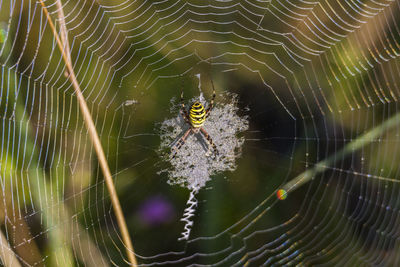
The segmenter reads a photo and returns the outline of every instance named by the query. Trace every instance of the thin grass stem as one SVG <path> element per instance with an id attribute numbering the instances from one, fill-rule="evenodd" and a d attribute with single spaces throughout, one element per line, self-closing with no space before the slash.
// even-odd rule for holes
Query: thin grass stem
<path id="1" fill-rule="evenodd" d="M 0 258 L 5 267 L 19 267 L 21 266 L 18 260 L 17 259 L 15 254 L 11 248 L 6 237 L 4 235 L 2 231 L 0 231 Z"/>
<path id="2" fill-rule="evenodd" d="M 379 126 L 375 127 L 346 145 L 340 150 L 332 155 L 321 161 L 317 163 L 311 168 L 308 169 L 291 180 L 283 186 L 280 190 L 283 190 L 287 194 L 295 190 L 314 179 L 315 176 L 325 171 L 339 160 L 343 159 L 355 151 L 371 143 L 385 132 L 396 126 L 400 124 L 400 113 L 398 113 L 393 116 L 385 121 L 381 124 Z M 372 177 L 375 179 L 393 182 L 400 182 L 399 180 L 381 177 Z"/>
<path id="3" fill-rule="evenodd" d="M 137 266 L 137 263 L 132 244 L 126 223 L 118 197 L 114 185 L 111 173 L 95 126 L 83 95 L 73 69 L 70 53 L 67 30 L 65 24 L 63 9 L 60 0 L 56 0 L 58 11 L 58 15 L 60 23 L 60 30 L 61 40 L 53 23 L 49 13 L 43 1 L 40 0 L 41 5 L 49 23 L 49 25 L 57 42 L 68 71 L 69 77 L 75 91 L 82 114 L 92 142 L 97 155 L 100 166 L 108 189 L 115 214 L 126 250 L 129 261 L 132 266 Z"/>

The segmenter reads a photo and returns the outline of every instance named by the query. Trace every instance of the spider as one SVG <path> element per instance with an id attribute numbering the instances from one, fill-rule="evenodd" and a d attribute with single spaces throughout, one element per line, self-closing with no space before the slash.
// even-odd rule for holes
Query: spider
<path id="1" fill-rule="evenodd" d="M 209 115 L 213 107 L 216 94 L 212 79 L 211 78 L 211 82 L 213 90 L 213 96 L 206 110 L 204 107 L 199 101 L 195 101 L 190 108 L 188 112 L 185 107 L 183 93 L 183 89 L 181 95 L 181 108 L 180 113 L 184 120 L 190 127 L 183 135 L 170 149 L 174 151 L 172 158 L 174 158 L 180 148 L 184 145 L 186 140 L 191 133 L 196 134 L 201 133 L 207 142 L 209 146 L 209 152 L 211 146 L 215 154 L 218 154 L 217 147 L 213 142 L 210 136 L 202 126 Z"/>

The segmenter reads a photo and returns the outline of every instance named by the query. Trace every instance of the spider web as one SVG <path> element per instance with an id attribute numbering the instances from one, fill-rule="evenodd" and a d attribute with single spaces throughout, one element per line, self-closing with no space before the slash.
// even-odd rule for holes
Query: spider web
<path id="1" fill-rule="evenodd" d="M 400 5 L 398 1 L 379 0 L 271 1 L 70 1 L 62 1 L 74 69 L 103 144 L 140 266 L 177 265 L 219 265 L 223 266 L 304 264 L 309 265 L 379 265 L 396 266 L 400 264 L 398 219 L 400 204 L 398 99 L 400 95 L 399 37 Z M 39 1 L 0 1 L 0 41 L 1 87 L 0 93 L 1 133 L 0 183 L 1 187 L 1 260 L 28 266 L 127 266 L 128 261 L 107 190 L 62 57 Z M 239 115 L 248 117 L 250 127 L 245 133 L 242 154 L 232 171 L 216 173 L 196 195 L 198 202 L 189 241 L 177 241 L 185 225 L 180 221 L 190 194 L 188 189 L 168 184 L 168 174 L 162 173 L 171 163 L 158 153 L 161 135 L 160 123 L 179 114 L 171 112 L 171 101 L 176 104 L 183 89 L 187 100 L 203 93 L 207 102 L 212 96 L 211 78 L 217 91 L 216 104 L 220 109 L 229 104 L 220 95 L 227 92 L 238 94 Z M 60 18 L 55 1 L 44 1 L 58 30 Z M 281 202 L 275 194 L 281 187 L 287 191 L 287 198 Z"/>

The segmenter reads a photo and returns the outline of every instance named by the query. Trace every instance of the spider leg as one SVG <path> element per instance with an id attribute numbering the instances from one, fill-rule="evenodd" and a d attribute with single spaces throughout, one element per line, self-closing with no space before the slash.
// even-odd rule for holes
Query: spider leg
<path id="1" fill-rule="evenodd" d="M 189 128 L 184 134 L 171 148 L 171 150 L 173 150 L 172 158 L 174 158 L 179 150 L 182 146 L 185 143 L 186 139 L 192 131 L 192 128 Z"/>
<path id="2" fill-rule="evenodd" d="M 190 126 L 189 115 L 185 107 L 183 94 L 183 90 L 182 90 L 180 102 L 181 102 L 181 108 L 180 113 L 183 118 L 187 124 L 188 123 Z"/>
<path id="3" fill-rule="evenodd" d="M 208 117 L 209 113 L 212 109 L 214 105 L 214 101 L 216 96 L 216 93 L 212 78 L 210 75 L 210 78 L 213 90 L 213 95 L 209 105 L 206 111 L 206 118 Z"/>
<path id="4" fill-rule="evenodd" d="M 213 142 L 209 134 L 201 127 L 200 130 L 203 135 L 207 141 L 210 147 L 211 146 L 213 149 L 215 154 L 218 155 L 219 153 L 216 146 Z"/>

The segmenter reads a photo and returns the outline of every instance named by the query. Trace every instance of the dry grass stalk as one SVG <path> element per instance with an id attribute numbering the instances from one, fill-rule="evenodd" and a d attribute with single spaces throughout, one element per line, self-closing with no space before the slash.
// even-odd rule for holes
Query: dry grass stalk
<path id="1" fill-rule="evenodd" d="M 0 231 L 0 258 L 5 267 L 19 267 L 21 266 L 9 244 L 7 239 L 4 235 L 2 231 Z"/>
<path id="2" fill-rule="evenodd" d="M 99 164 L 102 170 L 104 177 L 110 196 L 111 200 L 124 243 L 129 261 L 132 266 L 137 266 L 137 263 L 132 244 L 125 220 L 117 194 L 113 182 L 111 173 L 95 126 L 83 95 L 73 69 L 70 54 L 67 31 L 64 20 L 64 16 L 62 6 L 60 0 L 56 0 L 60 22 L 61 40 L 52 21 L 49 13 L 45 5 L 42 0 L 40 0 L 43 9 L 58 45 L 69 73 L 69 78 L 74 88 L 83 117 L 98 158 Z"/>

